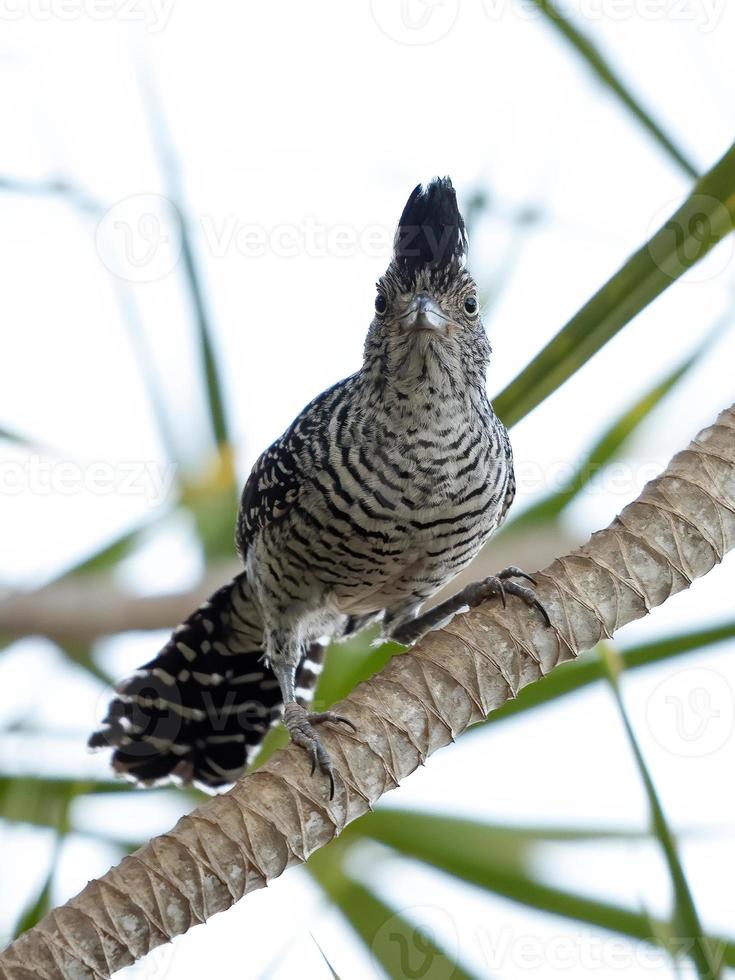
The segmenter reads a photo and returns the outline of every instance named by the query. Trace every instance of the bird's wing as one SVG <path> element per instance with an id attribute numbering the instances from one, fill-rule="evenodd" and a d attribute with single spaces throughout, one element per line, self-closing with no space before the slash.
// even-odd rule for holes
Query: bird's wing
<path id="1" fill-rule="evenodd" d="M 304 480 L 292 443 L 287 433 L 266 450 L 257 461 L 243 489 L 237 523 L 237 542 L 239 551 L 244 558 L 254 534 L 259 530 L 281 519 L 297 499 L 302 489 Z"/>
<path id="2" fill-rule="evenodd" d="M 512 504 L 515 497 L 517 486 L 514 472 L 512 448 L 506 428 L 495 418 L 500 428 L 501 444 L 506 458 L 507 470 L 507 479 L 505 492 L 498 521 L 498 526 L 503 523 Z"/>
<path id="3" fill-rule="evenodd" d="M 314 451 L 318 443 L 324 443 L 328 423 L 336 400 L 352 379 L 348 378 L 317 396 L 300 414 L 286 431 L 257 460 L 243 490 L 237 524 L 237 546 L 243 560 L 254 536 L 260 530 L 277 522 L 285 516 L 309 484 L 308 464 L 304 459 L 314 461 Z"/>

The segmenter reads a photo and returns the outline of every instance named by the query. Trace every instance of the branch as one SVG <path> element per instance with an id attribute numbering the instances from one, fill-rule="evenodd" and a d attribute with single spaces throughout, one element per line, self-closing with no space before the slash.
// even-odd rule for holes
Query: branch
<path id="1" fill-rule="evenodd" d="M 45 636 L 62 644 L 66 642 L 88 643 L 100 637 L 133 630 L 151 630 L 171 628 L 183 620 L 219 586 L 239 570 L 235 562 L 223 562 L 211 566 L 196 587 L 178 592 L 147 596 L 134 595 L 114 585 L 106 575 L 91 574 L 58 581 L 34 591 L 16 591 L 0 596 L 0 635 L 7 637 L 34 635 Z"/>
<path id="2" fill-rule="evenodd" d="M 0 592 L 0 638 L 15 638 L 31 635 L 44 636 L 63 645 L 67 643 L 88 644 L 101 637 L 127 631 L 153 630 L 171 628 L 182 622 L 217 588 L 241 571 L 241 565 L 234 560 L 217 562 L 208 567 L 201 581 L 191 588 L 176 592 L 145 596 L 135 595 L 114 584 L 106 574 L 87 574 L 59 580 L 36 590 Z M 500 540 L 490 551 L 486 550 L 462 575 L 431 601 L 439 602 L 467 582 L 513 563 L 527 567 L 574 544 L 564 532 L 556 528 L 534 527 Z"/>
<path id="3" fill-rule="evenodd" d="M 436 751 L 529 684 L 662 603 L 711 570 L 735 544 L 735 405 L 701 433 L 613 522 L 581 548 L 553 562 L 538 575 L 538 593 L 555 625 L 549 630 L 521 603 L 489 604 L 462 616 L 409 652 L 395 657 L 381 673 L 361 684 L 337 709 L 357 725 L 358 733 L 324 729 L 323 738 L 335 762 L 337 789 L 334 801 L 328 801 L 325 781 L 310 776 L 310 763 L 302 749 L 290 745 L 232 788 L 180 820 L 172 831 L 151 841 L 15 941 L 0 957 L 0 980 L 27 980 L 31 978 L 95 980 L 134 962 L 152 949 L 213 916 L 323 847 Z"/>

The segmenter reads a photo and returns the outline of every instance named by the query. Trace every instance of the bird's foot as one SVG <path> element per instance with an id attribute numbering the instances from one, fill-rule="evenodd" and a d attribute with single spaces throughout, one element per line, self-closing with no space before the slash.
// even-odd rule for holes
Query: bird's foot
<path id="1" fill-rule="evenodd" d="M 536 581 L 529 575 L 515 566 L 510 566 L 496 575 L 490 576 L 478 582 L 468 585 L 461 593 L 467 605 L 473 608 L 493 598 L 500 598 L 505 608 L 507 595 L 516 596 L 531 608 L 535 608 L 542 616 L 547 627 L 551 627 L 551 621 L 546 610 L 537 597 L 534 590 L 513 580 L 517 578 L 524 578 L 536 586 Z"/>
<path id="2" fill-rule="evenodd" d="M 355 726 L 346 718 L 331 711 L 319 712 L 309 712 L 301 705 L 296 702 L 290 702 L 284 706 L 283 720 L 293 742 L 307 750 L 312 760 L 312 777 L 318 768 L 328 776 L 330 787 L 330 800 L 334 798 L 335 786 L 333 767 L 330 755 L 324 747 L 314 725 L 325 722 L 345 724 L 355 732 Z"/>

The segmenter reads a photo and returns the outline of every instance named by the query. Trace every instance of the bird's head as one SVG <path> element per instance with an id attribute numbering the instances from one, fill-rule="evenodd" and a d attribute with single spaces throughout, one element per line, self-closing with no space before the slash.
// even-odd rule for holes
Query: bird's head
<path id="1" fill-rule="evenodd" d="M 390 374 L 400 373 L 405 380 L 417 374 L 426 378 L 428 364 L 445 373 L 483 376 L 491 350 L 481 320 L 477 286 L 466 268 L 467 236 L 451 179 L 434 178 L 426 187 L 418 185 L 410 195 L 398 224 L 391 263 L 377 284 L 375 314 L 366 343 L 366 357 L 378 359 Z"/>

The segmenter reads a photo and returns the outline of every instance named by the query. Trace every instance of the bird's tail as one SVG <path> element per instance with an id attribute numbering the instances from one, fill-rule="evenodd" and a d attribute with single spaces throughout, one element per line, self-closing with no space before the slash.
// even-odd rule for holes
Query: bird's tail
<path id="1" fill-rule="evenodd" d="M 158 655 L 119 685 L 101 727 L 88 741 L 92 748 L 113 747 L 112 767 L 138 783 L 151 784 L 173 777 L 184 783 L 195 782 L 211 788 L 229 784 L 240 776 L 283 705 L 276 676 L 263 661 L 261 621 L 244 572 L 214 594 L 175 630 Z M 314 645 L 303 658 L 296 676 L 300 695 L 310 697 L 321 666 L 322 648 Z"/>

